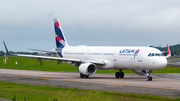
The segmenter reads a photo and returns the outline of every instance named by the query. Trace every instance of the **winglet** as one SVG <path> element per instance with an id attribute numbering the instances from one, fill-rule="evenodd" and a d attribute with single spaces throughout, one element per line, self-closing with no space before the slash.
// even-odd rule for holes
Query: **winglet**
<path id="1" fill-rule="evenodd" d="M 171 54 L 168 44 L 167 45 L 167 54 L 166 58 L 168 58 L 172 55 Z"/>
<path id="2" fill-rule="evenodd" d="M 4 46 L 7 53 L 9 53 L 9 52 L 6 45 L 4 41 L 3 42 Z"/>
<path id="3" fill-rule="evenodd" d="M 3 42 L 6 52 L 7 53 L 11 55 L 12 55 L 16 56 L 17 55 L 9 52 L 5 42 L 3 40 Z"/>

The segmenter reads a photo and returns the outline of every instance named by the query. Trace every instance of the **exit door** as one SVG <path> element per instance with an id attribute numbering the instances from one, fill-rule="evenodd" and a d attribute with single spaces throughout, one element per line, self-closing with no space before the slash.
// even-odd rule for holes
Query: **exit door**
<path id="1" fill-rule="evenodd" d="M 114 53 L 113 57 L 113 61 L 117 61 L 118 51 L 117 49 Z"/>
<path id="2" fill-rule="evenodd" d="M 143 56 L 144 50 L 140 50 L 139 54 L 138 55 L 138 62 L 143 62 Z"/>

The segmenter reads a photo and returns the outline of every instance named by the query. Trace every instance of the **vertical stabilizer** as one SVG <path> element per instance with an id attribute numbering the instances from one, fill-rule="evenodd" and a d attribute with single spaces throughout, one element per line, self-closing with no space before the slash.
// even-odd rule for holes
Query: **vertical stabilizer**
<path id="1" fill-rule="evenodd" d="M 55 18 L 54 21 L 55 34 L 56 46 L 58 48 L 63 48 L 67 46 L 68 46 L 68 45 L 63 32 L 60 24 L 57 18 Z"/>

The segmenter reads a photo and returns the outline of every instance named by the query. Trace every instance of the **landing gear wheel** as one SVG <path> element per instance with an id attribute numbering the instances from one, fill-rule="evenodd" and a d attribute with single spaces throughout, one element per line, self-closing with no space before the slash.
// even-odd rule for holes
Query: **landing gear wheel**
<path id="1" fill-rule="evenodd" d="M 148 81 L 152 81 L 152 77 L 151 76 L 147 76 L 146 80 Z"/>
<path id="2" fill-rule="evenodd" d="M 84 74 L 80 73 L 80 78 L 84 78 L 86 76 Z"/>
<path id="3" fill-rule="evenodd" d="M 85 75 L 85 78 L 89 78 L 89 75 Z"/>
<path id="4" fill-rule="evenodd" d="M 116 78 L 119 78 L 120 77 L 120 73 L 118 72 L 116 72 L 115 75 Z"/>
<path id="5" fill-rule="evenodd" d="M 152 81 L 152 77 L 150 75 L 149 80 Z"/>
<path id="6" fill-rule="evenodd" d="M 146 80 L 149 81 L 149 77 L 146 77 Z"/>
<path id="7" fill-rule="evenodd" d="M 124 73 L 122 72 L 118 73 L 120 74 L 120 78 L 124 78 Z"/>
<path id="8" fill-rule="evenodd" d="M 116 72 L 115 75 L 116 78 L 124 78 L 124 73 L 122 72 Z"/>
<path id="9" fill-rule="evenodd" d="M 80 78 L 85 78 L 83 77 L 88 78 L 89 78 L 89 75 L 85 75 L 81 73 L 80 74 Z"/>

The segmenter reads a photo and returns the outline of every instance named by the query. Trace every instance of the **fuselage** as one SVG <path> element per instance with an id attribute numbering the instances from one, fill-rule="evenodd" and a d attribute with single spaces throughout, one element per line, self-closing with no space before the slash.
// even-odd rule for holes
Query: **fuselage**
<path id="1" fill-rule="evenodd" d="M 61 54 L 63 58 L 70 58 L 79 59 L 86 62 L 86 61 L 90 60 L 97 61 L 104 61 L 106 65 L 98 65 L 97 69 L 122 69 L 141 70 L 156 70 L 164 68 L 167 64 L 167 60 L 165 56 L 163 55 L 161 51 L 155 48 L 149 47 L 108 47 L 88 46 L 67 46 L 69 47 L 65 47 L 62 49 L 60 54 Z"/>

